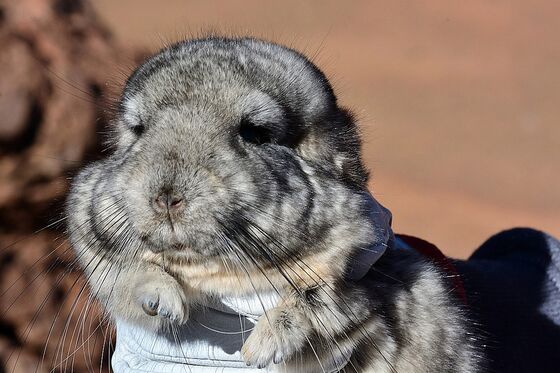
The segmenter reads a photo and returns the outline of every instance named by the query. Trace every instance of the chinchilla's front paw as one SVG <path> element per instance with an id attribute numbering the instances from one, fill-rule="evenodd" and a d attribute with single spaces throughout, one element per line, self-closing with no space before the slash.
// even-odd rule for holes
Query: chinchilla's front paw
<path id="1" fill-rule="evenodd" d="M 243 358 L 247 365 L 259 368 L 263 368 L 270 365 L 271 363 L 278 364 L 288 361 L 293 355 L 299 351 L 306 345 L 311 328 L 308 319 L 297 310 L 283 307 L 277 307 L 268 312 L 260 318 L 258 322 L 243 346 L 241 352 Z"/>
<path id="2" fill-rule="evenodd" d="M 184 289 L 180 285 L 174 278 L 166 274 L 153 273 L 143 281 L 137 284 L 134 293 L 137 305 L 142 309 L 149 323 L 155 325 L 156 328 L 164 324 L 180 325 L 186 322 L 188 318 L 189 309 Z"/>

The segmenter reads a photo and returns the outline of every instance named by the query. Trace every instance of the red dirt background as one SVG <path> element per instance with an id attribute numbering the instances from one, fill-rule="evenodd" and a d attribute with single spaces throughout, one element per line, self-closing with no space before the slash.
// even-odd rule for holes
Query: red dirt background
<path id="1" fill-rule="evenodd" d="M 465 257 L 491 234 L 513 226 L 533 226 L 560 236 L 560 176 L 558 169 L 560 158 L 560 21 L 560 2 L 548 1 L 371 1 L 296 1 L 266 2 L 260 1 L 96 0 L 95 7 L 120 41 L 127 45 L 157 49 L 167 42 L 209 31 L 261 36 L 285 43 L 307 52 L 332 80 L 341 102 L 357 113 L 365 135 L 366 164 L 373 170 L 372 189 L 379 200 L 393 211 L 395 230 L 421 236 L 432 241 L 450 255 Z"/>

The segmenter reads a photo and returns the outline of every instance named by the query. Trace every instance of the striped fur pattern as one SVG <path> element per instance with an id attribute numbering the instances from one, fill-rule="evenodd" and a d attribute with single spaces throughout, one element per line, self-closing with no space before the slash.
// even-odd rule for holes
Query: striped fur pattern
<path id="1" fill-rule="evenodd" d="M 76 177 L 67 203 L 70 237 L 93 292 L 111 316 L 121 318 L 153 330 L 173 329 L 188 319 L 189 311 L 209 296 L 240 295 L 273 290 L 281 294 L 281 302 L 260 320 L 241 350 L 247 364 L 290 372 L 322 372 L 322 362 L 344 355 L 352 356 L 344 371 L 361 372 L 478 372 L 480 359 L 471 336 L 471 327 L 443 274 L 416 254 L 390 249 L 361 282 L 346 278 L 351 257 L 358 250 L 364 250 L 379 237 L 368 215 L 368 175 L 362 163 L 358 127 L 349 112 L 339 106 L 329 82 L 320 70 L 301 54 L 284 46 L 249 38 L 209 38 L 182 42 L 167 48 L 145 61 L 127 80 L 111 140 L 115 150 L 107 158 L 89 165 Z"/>

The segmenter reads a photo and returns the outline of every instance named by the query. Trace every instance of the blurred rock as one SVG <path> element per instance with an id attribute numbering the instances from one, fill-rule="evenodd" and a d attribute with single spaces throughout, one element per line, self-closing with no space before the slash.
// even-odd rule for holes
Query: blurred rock
<path id="1" fill-rule="evenodd" d="M 81 0 L 0 0 L 0 101 L 0 358 L 5 372 L 75 371 L 100 370 L 100 360 L 107 360 L 107 325 L 100 325 L 100 313 L 97 305 L 91 303 L 85 282 L 73 266 L 73 257 L 63 234 L 63 221 L 37 233 L 44 227 L 62 218 L 62 208 L 70 177 L 80 165 L 99 156 L 101 143 L 99 134 L 104 132 L 110 119 L 118 87 L 135 62 L 135 54 L 117 43 L 96 17 L 89 2 Z"/>

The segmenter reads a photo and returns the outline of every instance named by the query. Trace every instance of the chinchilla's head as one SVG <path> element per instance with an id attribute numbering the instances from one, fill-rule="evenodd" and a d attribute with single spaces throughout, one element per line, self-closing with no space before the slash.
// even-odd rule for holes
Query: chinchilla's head
<path id="1" fill-rule="evenodd" d="M 322 250 L 341 249 L 348 245 L 363 245 L 375 235 L 368 221 L 367 173 L 360 158 L 360 143 L 355 123 L 347 111 L 339 107 L 332 88 L 323 73 L 300 53 L 279 45 L 255 39 L 209 38 L 182 42 L 165 49 L 142 64 L 128 79 L 122 95 L 113 140 L 115 151 L 106 159 L 88 167 L 76 178 L 68 204 L 71 232 L 74 236 L 92 231 L 99 250 L 115 250 L 114 242 L 141 250 L 150 250 L 189 260 L 213 257 L 248 263 L 270 262 L 291 256 L 307 256 Z"/>

